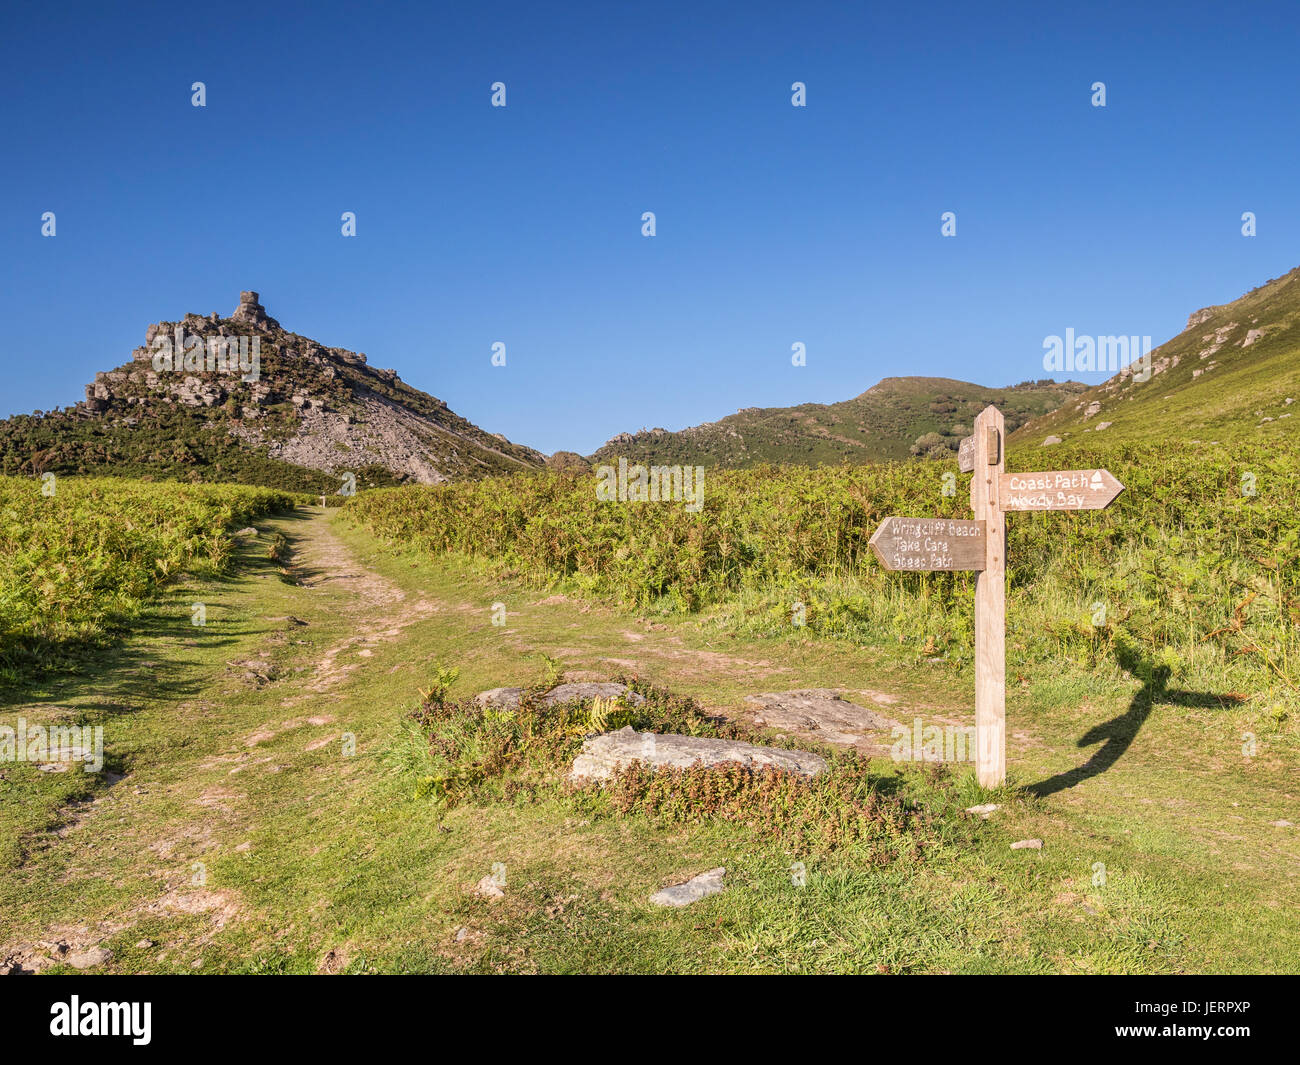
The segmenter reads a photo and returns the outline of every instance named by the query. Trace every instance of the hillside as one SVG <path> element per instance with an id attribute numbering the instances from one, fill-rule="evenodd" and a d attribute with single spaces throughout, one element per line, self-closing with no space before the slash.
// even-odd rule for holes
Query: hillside
<path id="1" fill-rule="evenodd" d="M 792 463 L 802 465 L 859 463 L 904 458 L 910 455 L 955 451 L 960 438 L 970 433 L 975 415 L 991 402 L 1002 408 L 1010 428 L 1057 408 L 1087 389 L 1077 382 L 1036 381 L 1003 388 L 990 388 L 946 378 L 896 377 L 886 379 L 855 398 L 828 405 L 811 403 L 779 408 L 746 408 L 720 420 L 673 432 L 659 428 L 617 435 L 591 456 L 594 463 L 620 458 L 665 464 L 692 463 L 738 469 L 763 463 Z"/>
<path id="2" fill-rule="evenodd" d="M 147 478 L 231 481 L 313 491 L 334 491 L 344 473 L 353 472 L 359 484 L 432 483 L 542 467 L 542 454 L 486 432 L 452 412 L 444 402 L 402 382 L 395 371 L 368 366 L 365 355 L 326 345 L 284 329 L 267 315 L 256 292 L 242 292 L 237 310 L 227 318 L 189 314 L 178 321 L 152 324 L 129 362 L 96 376 L 83 401 L 65 410 L 15 416 L 0 423 L 0 474 L 13 475 L 100 473 Z M 167 368 L 165 355 L 174 354 L 198 337 L 194 351 L 180 351 L 176 369 Z"/>
<path id="3" fill-rule="evenodd" d="M 1300 392 L 1300 267 L 1229 303 L 1206 307 L 1191 314 L 1184 331 L 1151 352 L 1150 380 L 1138 380 L 1127 368 L 1058 409 L 1023 425 L 1008 443 L 1025 446 L 1064 441 L 1078 444 L 1102 432 L 1105 443 L 1162 442 L 1172 437 L 1189 442 L 1283 442 L 1294 447 Z"/>

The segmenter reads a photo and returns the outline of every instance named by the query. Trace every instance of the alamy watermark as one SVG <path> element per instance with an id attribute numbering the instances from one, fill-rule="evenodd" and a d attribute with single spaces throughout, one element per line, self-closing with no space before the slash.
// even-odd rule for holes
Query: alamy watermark
<path id="1" fill-rule="evenodd" d="M 142 1046 L 151 1043 L 151 1002 L 117 1002 L 81 1001 L 78 995 L 71 995 L 69 1001 L 56 1001 L 50 1007 L 49 1033 L 53 1036 L 94 1036 L 131 1037 L 133 1045 Z"/>
<path id="2" fill-rule="evenodd" d="M 251 383 L 260 378 L 260 337 L 206 337 L 196 334 L 186 336 L 183 325 L 176 325 L 174 336 L 160 333 L 153 340 L 152 367 L 157 372 L 196 372 L 241 373 L 243 381 Z"/>
<path id="3" fill-rule="evenodd" d="M 921 718 L 915 718 L 911 726 L 894 725 L 891 730 L 891 757 L 896 762 L 934 761 L 939 762 L 976 762 L 977 744 L 977 731 L 974 726 L 938 725 L 924 726 Z"/>
<path id="4" fill-rule="evenodd" d="M 1104 336 L 1076 335 L 1073 328 L 1067 328 L 1065 336 L 1049 335 L 1043 339 L 1043 368 L 1050 372 L 1116 372 L 1131 367 L 1135 382 L 1145 382 L 1151 379 L 1151 360 L 1152 340 L 1150 336 Z"/>
<path id="5" fill-rule="evenodd" d="M 647 466 L 639 464 L 629 466 L 626 458 L 619 458 L 617 467 L 602 464 L 597 470 L 597 500 L 604 502 L 652 502 L 667 501 L 684 502 L 686 512 L 697 513 L 703 508 L 704 492 L 704 466 Z"/>
<path id="6" fill-rule="evenodd" d="M 85 773 L 97 773 L 103 768 L 103 726 L 29 726 L 24 718 L 19 717 L 16 728 L 6 724 L 0 726 L 0 762 L 26 762 L 38 764 L 82 762 Z"/>

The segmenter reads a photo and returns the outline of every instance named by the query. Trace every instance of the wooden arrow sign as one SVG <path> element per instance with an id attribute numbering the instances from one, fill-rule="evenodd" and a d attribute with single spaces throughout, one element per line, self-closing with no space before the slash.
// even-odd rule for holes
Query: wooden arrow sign
<path id="1" fill-rule="evenodd" d="M 1000 478 L 1001 508 L 1005 511 L 1087 510 L 1106 508 L 1125 488 L 1107 469 L 1018 473 L 1001 473 Z"/>
<path id="2" fill-rule="evenodd" d="M 985 568 L 985 522 L 962 519 L 887 517 L 869 540 L 869 545 L 884 568 L 893 571 L 977 571 Z"/>

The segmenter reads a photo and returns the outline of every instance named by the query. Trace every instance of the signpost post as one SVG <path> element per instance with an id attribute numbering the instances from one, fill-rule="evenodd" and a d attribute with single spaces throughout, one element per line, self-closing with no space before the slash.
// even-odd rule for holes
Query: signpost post
<path id="1" fill-rule="evenodd" d="M 873 552 L 886 570 L 911 572 L 967 570 L 976 572 L 975 617 L 975 698 L 977 774 L 980 786 L 991 788 L 1005 783 L 1005 513 L 1011 511 L 1084 510 L 1105 508 L 1124 488 L 1107 470 L 1052 471 L 1032 473 L 1005 473 L 1004 420 L 1000 411 L 990 405 L 976 418 L 973 435 L 962 440 L 958 452 L 959 470 L 972 473 L 971 502 L 974 519 L 886 517 L 869 542 Z"/>
<path id="2" fill-rule="evenodd" d="M 1003 442 L 1004 420 L 1000 411 L 990 405 L 976 418 L 974 466 L 971 487 L 971 506 L 977 520 L 986 522 L 985 565 L 976 578 L 975 605 L 975 709 L 978 782 L 984 788 L 996 787 L 1005 781 L 1005 528 L 1001 502 L 1001 480 L 1004 468 Z"/>

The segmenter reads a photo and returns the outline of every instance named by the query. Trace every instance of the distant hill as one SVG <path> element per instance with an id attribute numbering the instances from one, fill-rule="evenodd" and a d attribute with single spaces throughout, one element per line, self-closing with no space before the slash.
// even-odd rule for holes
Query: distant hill
<path id="1" fill-rule="evenodd" d="M 150 326 L 130 362 L 96 376 L 83 401 L 68 409 L 12 417 L 0 423 L 0 474 L 37 476 L 45 472 L 113 474 L 143 478 L 232 481 L 311 491 L 336 491 L 345 473 L 354 473 L 358 484 L 432 483 L 543 467 L 546 459 L 538 452 L 484 431 L 450 410 L 444 402 L 402 382 L 395 371 L 368 366 L 365 355 L 325 345 L 285 329 L 267 315 L 256 292 L 242 292 L 237 310 L 229 317 L 194 315 Z M 209 342 L 247 346 L 249 363 L 254 339 L 260 352 L 256 374 L 185 365 L 182 351 L 179 369 L 155 369 L 154 360 L 166 346 L 174 347 L 178 329 L 183 337 L 200 337 L 205 360 Z"/>
<path id="2" fill-rule="evenodd" d="M 1150 379 L 1143 381 L 1128 368 L 1056 410 L 1026 423 L 1009 441 L 1010 445 L 1035 446 L 1062 441 L 1076 444 L 1095 439 L 1097 443 L 1204 441 L 1228 444 L 1235 441 L 1277 440 L 1280 445 L 1295 448 L 1300 420 L 1300 271 L 1299 267 L 1229 303 L 1206 307 L 1191 314 L 1184 331 L 1151 352 Z"/>
<path id="3" fill-rule="evenodd" d="M 886 379 L 855 398 L 828 405 L 809 403 L 791 407 L 745 408 L 725 418 L 675 432 L 659 428 L 617 435 L 590 457 L 593 463 L 606 463 L 625 456 L 629 461 L 739 468 L 764 463 L 825 464 L 860 463 L 955 451 L 961 438 L 971 432 L 974 418 L 990 402 L 999 406 L 1011 428 L 1056 409 L 1086 391 L 1087 386 L 1077 382 L 1035 381 L 1002 388 L 991 388 L 946 378 L 896 377 Z"/>

